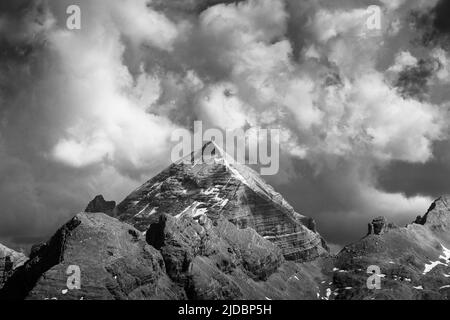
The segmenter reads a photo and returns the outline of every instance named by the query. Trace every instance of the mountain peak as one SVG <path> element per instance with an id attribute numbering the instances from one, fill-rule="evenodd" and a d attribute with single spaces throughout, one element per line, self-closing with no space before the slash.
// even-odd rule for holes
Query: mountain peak
<path id="1" fill-rule="evenodd" d="M 415 223 L 425 225 L 430 227 L 434 229 L 450 230 L 450 195 L 446 195 L 440 197 L 434 201 L 424 216 L 418 216 Z"/>
<path id="2" fill-rule="evenodd" d="M 237 162 L 218 145 L 212 140 L 203 145 L 201 149 L 192 153 L 189 158 L 183 159 L 173 164 L 140 187 L 117 206 L 117 213 L 120 220 L 130 223 L 143 232 L 148 230 L 151 224 L 157 222 L 159 215 L 164 214 L 179 217 L 187 214 L 193 217 L 199 217 L 205 215 L 213 221 L 224 217 L 242 229 L 251 227 L 262 236 L 278 245 L 282 250 L 286 258 L 294 260 L 307 260 L 327 252 L 326 246 L 320 235 L 316 232 L 314 221 L 298 213 L 288 204 L 286 200 L 269 185 L 253 170 L 247 166 Z"/>

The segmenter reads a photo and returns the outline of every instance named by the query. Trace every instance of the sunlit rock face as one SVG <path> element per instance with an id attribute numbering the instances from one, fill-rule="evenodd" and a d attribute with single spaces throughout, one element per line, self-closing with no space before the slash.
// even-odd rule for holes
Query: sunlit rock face
<path id="1" fill-rule="evenodd" d="M 27 258 L 24 254 L 17 252 L 4 246 L 0 244 L 0 290 L 6 281 L 11 275 L 14 271 L 17 268 L 25 262 Z"/>
<path id="2" fill-rule="evenodd" d="M 428 227 L 434 231 L 440 233 L 442 237 L 447 237 L 448 240 L 450 240 L 450 196 L 442 196 L 433 202 L 426 214 L 422 217 L 419 216 L 416 220 L 416 223 L 424 225 Z"/>
<path id="3" fill-rule="evenodd" d="M 184 216 L 195 217 L 204 213 L 214 222 L 223 217 L 242 229 L 249 227 L 253 229 L 260 235 L 276 244 L 282 251 L 285 258 L 289 260 L 302 261 L 307 261 L 327 253 L 327 246 L 315 229 L 315 224 L 313 220 L 297 213 L 286 201 L 283 197 L 264 181 L 260 177 L 255 171 L 246 166 L 236 162 L 214 143 L 210 142 L 204 145 L 201 151 L 194 153 L 189 157 L 173 164 L 129 195 L 116 209 L 117 217 L 121 220 L 131 224 L 141 231 L 147 231 L 151 224 L 162 214 L 167 214 L 179 219 Z"/>

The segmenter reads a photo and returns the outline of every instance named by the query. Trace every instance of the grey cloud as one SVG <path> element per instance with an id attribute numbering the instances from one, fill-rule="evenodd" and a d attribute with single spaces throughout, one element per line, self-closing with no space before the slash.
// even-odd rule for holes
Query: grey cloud
<path id="1" fill-rule="evenodd" d="M 380 171 L 379 182 L 382 188 L 390 192 L 403 192 L 409 196 L 414 196 L 420 194 L 427 195 L 431 197 L 435 197 L 449 193 L 450 187 L 450 182 L 447 178 L 450 174 L 450 140 L 436 142 L 433 147 L 434 151 L 434 158 L 430 161 L 424 164 L 415 164 L 395 161 L 384 168 Z"/>
<path id="2" fill-rule="evenodd" d="M 172 10 L 184 12 L 197 14 L 207 9 L 208 8 L 218 4 L 226 4 L 239 3 L 245 0 L 153 0 L 150 5 L 159 10 Z"/>
<path id="3" fill-rule="evenodd" d="M 438 62 L 432 59 L 426 60 L 420 59 L 416 65 L 407 67 L 399 73 L 398 78 L 395 84 L 402 96 L 417 99 L 422 101 L 428 98 L 428 94 L 430 89 L 430 83 L 431 79 L 439 68 Z"/>
<path id="4" fill-rule="evenodd" d="M 421 34 L 420 39 L 421 43 L 427 46 L 431 46 L 442 45 L 448 48 L 450 36 L 450 23 L 448 19 L 450 12 L 450 1 L 446 0 L 439 0 L 434 7 L 424 12 L 423 10 L 413 10 L 411 18 L 414 25 Z"/>

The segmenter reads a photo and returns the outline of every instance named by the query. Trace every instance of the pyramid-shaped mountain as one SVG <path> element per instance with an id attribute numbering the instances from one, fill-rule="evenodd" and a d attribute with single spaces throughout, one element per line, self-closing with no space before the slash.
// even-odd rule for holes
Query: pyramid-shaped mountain
<path id="1" fill-rule="evenodd" d="M 213 142 L 207 142 L 202 149 L 194 152 L 186 158 L 174 163 L 132 193 L 118 205 L 115 211 L 118 219 L 131 224 L 142 232 L 146 232 L 152 224 L 156 222 L 162 214 L 170 215 L 177 218 L 188 215 L 196 219 L 205 215 L 214 222 L 220 217 L 224 217 L 241 229 L 249 227 L 254 229 L 260 235 L 276 244 L 288 260 L 306 261 L 327 253 L 327 247 L 321 236 L 315 231 L 315 224 L 312 219 L 299 214 L 290 206 L 284 198 L 265 182 L 260 177 L 255 171 L 244 165 L 238 163 Z"/>

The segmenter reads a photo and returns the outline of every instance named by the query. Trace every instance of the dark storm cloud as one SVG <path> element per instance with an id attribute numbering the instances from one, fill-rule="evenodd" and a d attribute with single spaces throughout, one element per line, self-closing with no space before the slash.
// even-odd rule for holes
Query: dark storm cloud
<path id="1" fill-rule="evenodd" d="M 369 185 L 379 177 L 374 178 L 375 172 L 367 169 L 365 165 L 361 165 L 362 159 L 356 159 L 352 161 L 336 158 L 333 162 L 320 172 L 316 170 L 315 165 L 302 161 L 294 160 L 290 163 L 291 169 L 291 174 L 297 174 L 292 184 L 284 184 L 277 186 L 277 189 L 300 213 L 313 216 L 316 222 L 318 230 L 330 243 L 344 245 L 366 235 L 368 222 L 381 215 L 398 225 L 403 225 L 412 222 L 416 216 L 423 213 L 430 204 L 426 201 L 420 206 L 412 200 L 408 207 L 404 200 L 404 188 L 408 180 L 402 182 L 398 189 L 385 180 L 376 187 Z M 432 198 L 436 196 L 431 192 L 416 192 L 407 195 L 411 200 L 418 196 L 428 195 Z M 398 174 L 392 180 L 396 183 L 398 179 L 402 179 L 404 175 Z M 267 180 L 277 185 L 277 181 L 268 176 Z M 385 171 L 395 172 L 394 166 Z M 288 166 L 285 162 L 284 169 Z"/>
<path id="2" fill-rule="evenodd" d="M 395 84 L 402 96 L 416 99 L 423 100 L 427 99 L 430 87 L 430 83 L 431 79 L 439 68 L 439 64 L 438 61 L 432 59 L 428 60 L 420 59 L 417 64 L 413 66 L 409 66 L 404 69 L 399 73 L 398 78 Z"/>
<path id="3" fill-rule="evenodd" d="M 435 6 L 425 12 L 421 11 L 413 11 L 412 16 L 412 21 L 415 26 L 421 33 L 421 42 L 427 46 L 434 46 L 440 44 L 442 44 L 448 48 L 450 36 L 450 22 L 449 18 L 450 12 L 450 0 L 439 0 Z"/>
<path id="4" fill-rule="evenodd" d="M 16 1 L 2 1 L 0 4 L 0 15 L 7 14 L 13 14 L 13 15 L 17 14 L 26 10 L 32 1 L 30 0 L 18 0 Z"/>
<path id="5" fill-rule="evenodd" d="M 159 10 L 173 10 L 185 12 L 190 13 L 195 13 L 197 14 L 207 9 L 208 8 L 218 4 L 229 4 L 238 3 L 246 0 L 154 0 L 150 5 L 155 8 Z"/>
<path id="6" fill-rule="evenodd" d="M 433 26 L 437 32 L 444 33 L 449 33 L 450 31 L 450 22 L 449 18 L 450 14 L 450 1 L 448 0 L 440 0 L 436 6 L 432 11 L 432 13 L 434 16 L 433 22 Z"/>
<path id="7" fill-rule="evenodd" d="M 394 162 L 381 170 L 379 180 L 380 186 L 384 189 L 391 192 L 403 192 L 409 196 L 414 196 L 420 194 L 427 195 L 433 197 L 450 194 L 450 180 L 445 177 L 450 177 L 450 141 L 441 141 L 434 144 L 434 158 L 427 163 L 423 164 L 418 164 L 399 162 Z"/>

